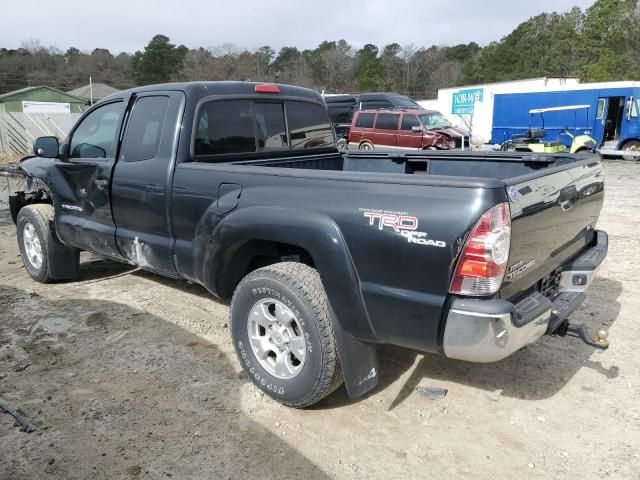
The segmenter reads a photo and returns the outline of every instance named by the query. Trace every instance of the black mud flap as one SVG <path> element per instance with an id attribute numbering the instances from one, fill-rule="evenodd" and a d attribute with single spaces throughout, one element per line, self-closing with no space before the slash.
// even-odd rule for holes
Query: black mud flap
<path id="1" fill-rule="evenodd" d="M 14 224 L 18 223 L 17 222 L 17 217 L 20 209 L 28 203 L 25 198 L 24 192 L 17 192 L 10 195 L 9 200 L 10 213 Z"/>
<path id="2" fill-rule="evenodd" d="M 374 345 L 362 342 L 353 338 L 340 327 L 339 322 L 335 321 L 333 325 L 337 346 L 339 359 L 342 367 L 343 376 L 347 392 L 350 398 L 355 399 L 365 394 L 377 386 L 379 381 L 379 374 L 377 354 L 376 349 Z M 336 318 L 332 308 L 332 318 Z"/>

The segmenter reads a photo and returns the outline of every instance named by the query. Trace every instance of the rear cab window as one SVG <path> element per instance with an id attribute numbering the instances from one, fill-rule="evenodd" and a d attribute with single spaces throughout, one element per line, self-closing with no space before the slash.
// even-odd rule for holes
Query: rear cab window
<path id="1" fill-rule="evenodd" d="M 378 113 L 375 124 L 375 129 L 393 130 L 397 129 L 400 115 L 399 114 L 383 113 Z"/>
<path id="2" fill-rule="evenodd" d="M 252 108 L 252 102 L 247 100 L 221 100 L 204 103 L 201 107 L 198 116 L 194 138 L 194 156 L 202 156 L 226 154 L 249 153 L 256 152 L 256 144 Z"/>
<path id="3" fill-rule="evenodd" d="M 326 110 L 322 105 L 306 101 L 278 100 L 268 101 L 254 99 L 205 100 L 198 108 L 193 136 L 192 146 L 194 159 L 201 160 L 211 156 L 226 155 L 251 154 L 320 148 L 335 148 L 332 126 Z"/>
<path id="4" fill-rule="evenodd" d="M 258 147 L 258 151 L 279 150 L 288 148 L 288 143 L 285 120 L 284 107 L 283 103 L 261 103 L 256 102 L 254 105 L 254 111 L 257 143 Z"/>
<path id="5" fill-rule="evenodd" d="M 291 144 L 291 148 L 295 150 L 300 149 L 326 147 L 332 147 L 335 141 L 331 124 L 323 107 L 317 104 L 302 102 L 294 102 L 290 101 L 286 103 L 286 113 L 290 134 Z"/>

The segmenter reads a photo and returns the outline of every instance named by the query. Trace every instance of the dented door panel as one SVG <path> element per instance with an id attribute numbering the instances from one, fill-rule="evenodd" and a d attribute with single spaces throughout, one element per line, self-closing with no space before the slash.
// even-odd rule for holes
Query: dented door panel
<path id="1" fill-rule="evenodd" d="M 110 203 L 109 180 L 113 165 L 113 161 L 99 162 L 55 162 L 51 172 L 52 193 L 54 201 L 57 233 L 64 243 L 85 250 L 103 254 L 117 258 L 121 257 L 115 241 L 115 227 L 111 214 Z"/>
<path id="2" fill-rule="evenodd" d="M 111 177 L 119 143 L 119 136 L 122 126 L 127 98 L 123 96 L 91 108 L 83 115 L 70 134 L 67 142 L 63 145 L 61 159 L 53 164 L 50 178 L 54 202 L 57 232 L 62 241 L 70 246 L 115 258 L 122 258 L 115 241 L 115 226 L 111 212 Z"/>

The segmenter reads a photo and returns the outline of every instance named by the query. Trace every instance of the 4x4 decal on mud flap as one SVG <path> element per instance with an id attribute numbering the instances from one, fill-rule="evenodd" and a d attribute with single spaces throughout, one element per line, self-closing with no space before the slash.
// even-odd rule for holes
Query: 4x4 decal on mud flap
<path id="1" fill-rule="evenodd" d="M 380 210 L 361 208 L 358 210 L 363 213 L 364 217 L 368 219 L 370 226 L 376 227 L 380 230 L 390 229 L 402 235 L 410 243 L 441 248 L 446 247 L 446 242 L 438 240 L 429 239 L 427 232 L 417 231 L 419 223 L 417 217 L 409 215 L 405 212 L 395 212 L 384 210 Z"/>
<path id="2" fill-rule="evenodd" d="M 367 375 L 368 376 L 362 377 L 358 377 L 358 380 L 356 381 L 356 385 L 361 386 L 366 382 L 373 379 L 377 376 L 377 372 L 374 366 Z"/>

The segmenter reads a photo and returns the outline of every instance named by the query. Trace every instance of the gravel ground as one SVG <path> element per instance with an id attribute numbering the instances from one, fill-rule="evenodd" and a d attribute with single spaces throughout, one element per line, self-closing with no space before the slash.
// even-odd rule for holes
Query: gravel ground
<path id="1" fill-rule="evenodd" d="M 302 410 L 287 409 L 260 394 L 247 379 L 234 355 L 227 326 L 228 306 L 212 298 L 198 285 L 166 279 L 84 254 L 81 281 L 44 286 L 31 281 L 22 267 L 4 193 L 0 194 L 0 397 L 23 410 L 39 428 L 34 433 L 22 433 L 9 415 L 0 415 L 0 479 L 266 478 L 270 479 L 483 478 L 640 479 L 640 335 L 635 314 L 640 311 L 640 163 L 607 161 L 607 195 L 599 226 L 610 233 L 610 253 L 585 303 L 572 318 L 593 328 L 609 328 L 612 347 L 600 353 L 574 339 L 546 338 L 495 365 L 475 365 L 388 347 L 380 348 L 382 383 L 369 397 L 351 402 L 342 388 L 313 408 Z M 415 386 L 444 387 L 450 392 L 444 400 L 430 400 L 415 392 Z"/>

